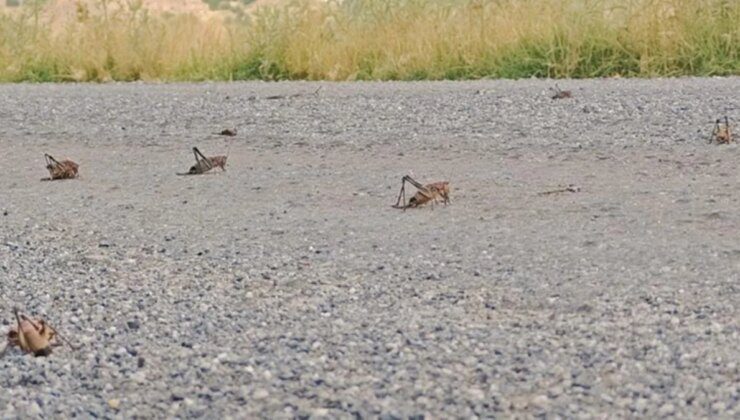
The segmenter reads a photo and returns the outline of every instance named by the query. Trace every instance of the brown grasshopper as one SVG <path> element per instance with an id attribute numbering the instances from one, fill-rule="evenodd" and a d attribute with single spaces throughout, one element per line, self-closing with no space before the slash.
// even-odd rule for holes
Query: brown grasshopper
<path id="1" fill-rule="evenodd" d="M 229 129 L 225 129 L 220 132 L 216 133 L 214 133 L 212 134 L 227 136 L 232 136 L 232 137 L 237 135 L 237 130 L 236 128 L 233 128 Z"/>
<path id="2" fill-rule="evenodd" d="M 708 143 L 716 142 L 718 144 L 728 144 L 734 141 L 731 131 L 728 117 L 726 115 L 724 118 L 724 123 L 722 123 L 721 119 L 717 119 L 711 135 Z"/>
<path id="3" fill-rule="evenodd" d="M 79 346 L 75 346 L 59 334 L 58 331 L 42 319 L 32 319 L 20 313 L 18 309 L 14 307 L 14 312 L 17 324 L 17 326 L 10 329 L 7 335 L 7 345 L 0 353 L 0 357 L 3 356 L 8 347 L 17 347 L 26 353 L 32 353 L 35 357 L 44 356 L 49 356 L 52 352 L 52 348 L 61 345 L 56 339 L 59 338 L 65 342 L 68 346 L 74 350 L 79 349 Z"/>
<path id="4" fill-rule="evenodd" d="M 49 154 L 45 154 L 46 167 L 50 174 L 50 177 L 46 178 L 42 178 L 42 181 L 46 181 L 64 179 L 72 179 L 77 177 L 79 165 L 69 159 L 61 161 L 58 161 Z"/>
<path id="5" fill-rule="evenodd" d="M 192 148 L 197 163 L 191 167 L 187 173 L 177 173 L 177 175 L 190 175 L 203 174 L 216 167 L 220 167 L 224 172 L 227 159 L 226 155 L 206 157 L 199 151 L 197 147 Z"/>
<path id="6" fill-rule="evenodd" d="M 406 210 L 404 209 L 418 207 L 430 202 L 436 203 L 438 199 L 442 199 L 442 201 L 445 205 L 450 202 L 449 198 L 450 188 L 448 181 L 438 182 L 422 185 L 407 175 L 402 178 L 402 186 L 396 204 L 391 207 Z M 405 182 L 411 183 L 418 190 L 415 195 L 411 197 L 407 204 L 405 197 Z"/>
<path id="7" fill-rule="evenodd" d="M 561 90 L 557 84 L 556 83 L 555 88 L 549 88 L 554 92 L 556 93 L 550 98 L 554 100 L 558 99 L 562 99 L 571 98 L 573 93 L 569 90 Z"/>
<path id="8" fill-rule="evenodd" d="M 34 356 L 49 356 L 52 352 L 52 347 L 59 345 L 55 339 L 58 335 L 57 331 L 42 319 L 32 319 L 20 313 L 17 308 L 14 311 L 17 323 L 17 327 L 11 328 L 7 335 L 7 346 L 18 347 L 24 352 L 34 354 Z M 4 348 L 0 354 L 4 354 L 5 350 Z"/>

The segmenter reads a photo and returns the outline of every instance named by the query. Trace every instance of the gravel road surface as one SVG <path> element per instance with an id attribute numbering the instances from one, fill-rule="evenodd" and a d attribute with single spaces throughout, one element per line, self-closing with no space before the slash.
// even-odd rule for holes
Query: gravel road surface
<path id="1" fill-rule="evenodd" d="M 0 335 L 13 327 L 13 306 L 44 317 L 81 348 L 58 347 L 49 358 L 32 358 L 10 348 L 0 362 L 0 416 L 91 417 L 425 418 L 539 416 L 575 418 L 633 417 L 738 418 L 740 409 L 740 148 L 707 143 L 715 117 L 727 115 L 740 127 L 740 78 L 558 81 L 560 87 L 573 91 L 573 99 L 552 100 L 548 80 L 396 83 L 275 83 L 2 85 L 0 93 Z M 451 181 L 451 204 L 403 211 L 392 209 L 404 174 L 423 182 Z M 207 155 L 229 153 L 227 172 L 178 177 L 194 163 L 190 147 L 198 145 Z M 44 152 L 80 163 L 78 180 L 45 182 Z M 232 126 L 239 130 L 236 138 L 210 134 Z M 572 184 L 579 190 L 546 194 Z"/>

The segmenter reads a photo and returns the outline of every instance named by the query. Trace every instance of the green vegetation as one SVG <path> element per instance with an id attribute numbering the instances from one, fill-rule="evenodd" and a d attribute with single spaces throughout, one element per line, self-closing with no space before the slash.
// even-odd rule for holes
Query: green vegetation
<path id="1" fill-rule="evenodd" d="M 140 8 L 119 8 L 115 12 L 95 13 L 80 5 L 75 19 L 48 22 L 40 18 L 38 8 L 29 8 L 22 13 L 0 17 L 0 81 L 207 80 L 265 79 L 358 80 L 393 80 L 548 77 L 626 77 L 740 75 L 740 0 L 346 0 L 342 2 L 316 2 L 298 1 L 261 9 L 244 18 L 205 18 L 187 15 L 155 16 Z"/>
<path id="2" fill-rule="evenodd" d="M 231 0 L 202 0 L 208 5 L 211 10 L 225 9 L 227 10 L 231 9 Z M 251 4 L 255 2 L 255 0 L 240 0 L 237 2 L 243 5 L 247 5 Z"/>

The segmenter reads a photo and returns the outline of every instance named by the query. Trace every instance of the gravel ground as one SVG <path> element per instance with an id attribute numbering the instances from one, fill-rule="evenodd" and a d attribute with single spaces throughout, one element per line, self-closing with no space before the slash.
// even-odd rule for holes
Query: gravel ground
<path id="1" fill-rule="evenodd" d="M 740 78 L 713 79 L 559 81 L 561 88 L 573 90 L 573 99 L 550 100 L 552 80 L 408 83 L 297 83 L 41 85 L 0 85 L 0 277 L 0 334 L 12 327 L 12 306 L 43 316 L 82 348 L 59 347 L 49 358 L 32 358 L 10 349 L 0 363 L 0 418 L 32 415 L 48 417 L 329 417 L 434 418 L 490 416 L 737 418 L 740 414 L 740 202 L 739 147 L 706 144 L 715 117 L 727 115 L 740 125 Z M 403 176 L 411 171 L 420 182 L 450 180 L 452 204 L 405 211 L 392 209 Z M 208 154 L 230 153 L 228 171 L 193 177 L 174 176 L 191 165 L 193 144 Z M 80 180 L 44 182 L 43 152 L 80 162 Z M 234 139 L 209 134 L 227 127 L 239 128 Z M 538 195 L 572 183 L 581 191 Z"/>

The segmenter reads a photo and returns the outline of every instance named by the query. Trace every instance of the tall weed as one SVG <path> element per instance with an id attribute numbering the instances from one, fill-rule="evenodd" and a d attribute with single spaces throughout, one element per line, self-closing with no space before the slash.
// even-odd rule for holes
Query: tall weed
<path id="1" fill-rule="evenodd" d="M 79 6 L 74 19 L 58 20 L 39 17 L 39 9 L 30 8 L 19 14 L 0 16 L 0 81 L 207 80 L 263 79 L 356 80 L 393 80 L 548 77 L 626 77 L 739 75 L 740 67 L 740 0 L 345 0 L 341 1 L 293 1 L 259 9 L 244 18 L 150 15 L 139 3 L 130 1 L 112 10 Z"/>

